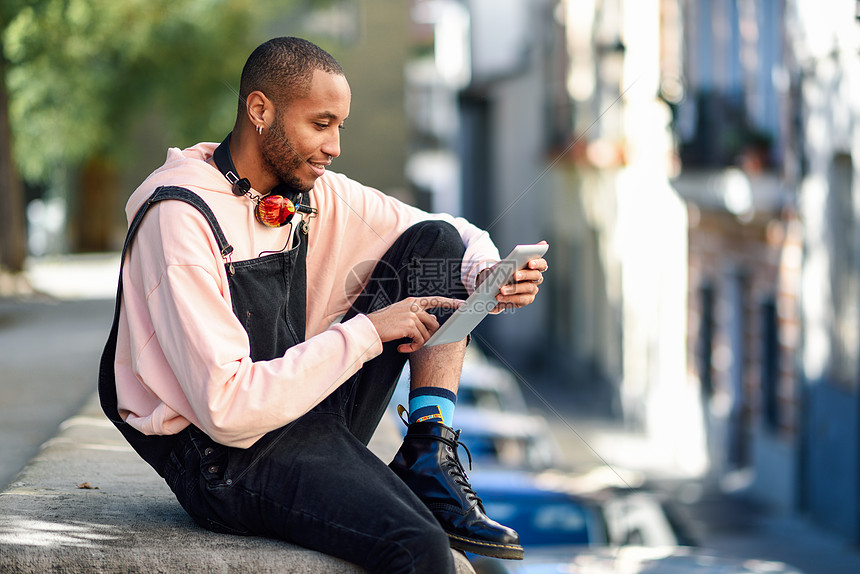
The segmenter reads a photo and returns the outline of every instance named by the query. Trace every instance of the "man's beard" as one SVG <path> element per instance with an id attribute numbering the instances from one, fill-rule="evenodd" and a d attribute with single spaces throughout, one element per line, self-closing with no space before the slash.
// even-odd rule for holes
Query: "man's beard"
<path id="1" fill-rule="evenodd" d="M 297 176 L 297 172 L 306 165 L 305 159 L 301 158 L 295 148 L 287 138 L 281 127 L 282 121 L 281 114 L 276 112 L 275 118 L 263 138 L 261 146 L 262 158 L 267 169 L 279 179 L 282 185 L 299 192 L 307 192 L 312 188 L 313 184 L 308 185 Z"/>

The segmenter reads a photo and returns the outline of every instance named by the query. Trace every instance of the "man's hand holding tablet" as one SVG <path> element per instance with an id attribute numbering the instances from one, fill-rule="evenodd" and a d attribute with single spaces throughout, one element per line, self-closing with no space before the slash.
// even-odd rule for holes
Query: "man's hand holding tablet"
<path id="1" fill-rule="evenodd" d="M 548 265 L 543 256 L 549 246 L 543 241 L 538 244 L 516 246 L 508 256 L 495 265 L 481 272 L 478 276 L 476 289 L 463 305 L 457 309 L 423 346 L 430 346 L 454 342 L 464 339 L 480 322 L 489 313 L 495 314 L 507 309 L 523 307 L 531 303 L 539 290 L 538 286 L 543 282 L 543 273 L 547 271 Z"/>

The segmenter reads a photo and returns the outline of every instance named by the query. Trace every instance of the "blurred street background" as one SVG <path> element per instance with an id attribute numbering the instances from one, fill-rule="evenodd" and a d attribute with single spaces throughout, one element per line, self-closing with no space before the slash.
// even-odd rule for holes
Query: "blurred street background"
<path id="1" fill-rule="evenodd" d="M 701 543 L 733 555 L 787 562 L 809 573 L 860 572 L 860 198 L 858 193 L 860 146 L 860 22 L 856 0 L 173 0 L 7 0 L 0 5 L 0 344 L 0 483 L 6 484 L 44 441 L 95 391 L 96 364 L 110 325 L 127 196 L 162 161 L 168 148 L 222 140 L 233 124 L 240 68 L 253 47 L 273 36 L 301 35 L 323 46 L 340 61 L 352 88 L 352 108 L 334 170 L 427 210 L 461 214 L 488 231 L 503 253 L 518 243 L 550 242 L 548 277 L 534 306 L 482 322 L 474 340 L 486 358 L 512 374 L 530 409 L 548 424 L 566 467 L 633 473 L 682 504 Z"/>

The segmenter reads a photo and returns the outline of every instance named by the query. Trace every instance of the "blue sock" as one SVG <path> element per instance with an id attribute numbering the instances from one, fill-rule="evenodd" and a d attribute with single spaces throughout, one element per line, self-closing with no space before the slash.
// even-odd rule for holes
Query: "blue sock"
<path id="1" fill-rule="evenodd" d="M 456 401 L 456 394 L 449 390 L 436 387 L 421 387 L 410 391 L 409 398 L 409 415 L 408 420 L 409 424 L 417 422 L 433 421 L 441 423 L 447 426 L 452 426 L 453 414 Z"/>

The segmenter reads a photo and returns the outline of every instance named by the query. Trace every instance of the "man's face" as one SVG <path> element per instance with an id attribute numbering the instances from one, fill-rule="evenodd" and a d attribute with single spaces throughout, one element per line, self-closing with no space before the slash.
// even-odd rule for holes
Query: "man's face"
<path id="1" fill-rule="evenodd" d="M 332 159 L 340 155 L 340 130 L 349 113 L 351 96 L 348 84 L 344 76 L 331 74 L 316 69 L 313 76 L 309 93 L 303 98 L 295 100 L 285 107 L 276 108 L 274 121 L 263 136 L 261 144 L 262 157 L 266 168 L 282 182 L 294 189 L 305 192 L 312 188 L 316 179 L 322 176 Z"/>

